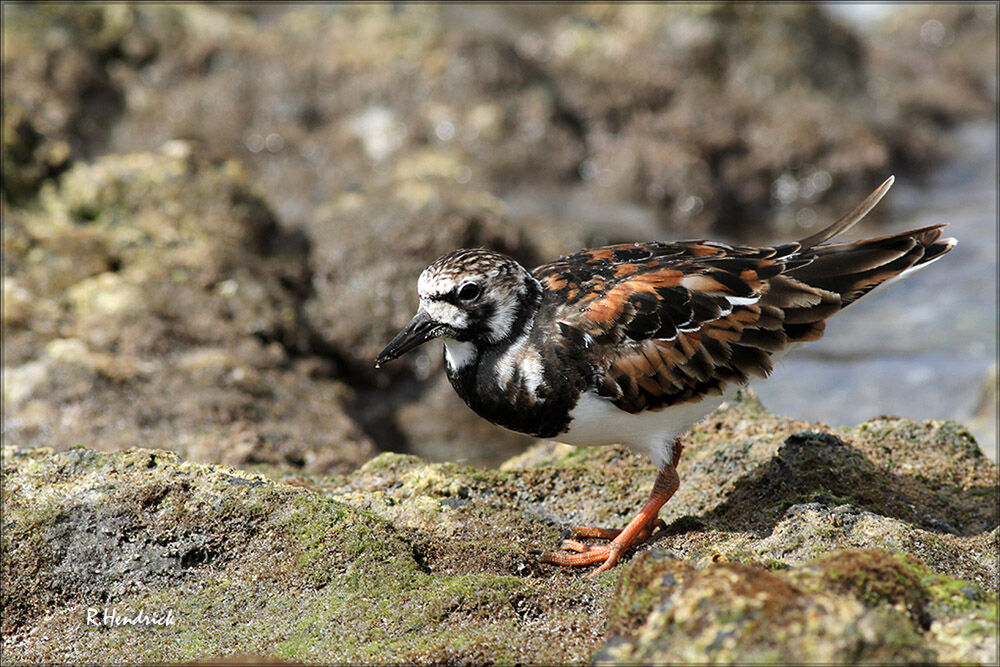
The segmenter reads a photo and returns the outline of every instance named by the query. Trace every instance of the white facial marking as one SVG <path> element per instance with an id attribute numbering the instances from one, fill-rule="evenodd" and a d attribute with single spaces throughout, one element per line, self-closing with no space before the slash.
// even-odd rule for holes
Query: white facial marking
<path id="1" fill-rule="evenodd" d="M 421 272 L 417 282 L 421 310 L 436 323 L 444 325 L 437 334 L 470 341 L 482 347 L 507 341 L 520 317 L 531 312 L 527 296 L 541 294 L 541 285 L 528 283 L 533 280 L 526 270 L 509 257 L 483 249 L 460 249 L 441 257 Z M 450 351 L 457 368 L 460 359 L 470 356 L 459 354 L 453 346 Z"/>
<path id="2" fill-rule="evenodd" d="M 474 345 L 470 342 L 462 342 L 447 338 L 444 338 L 445 354 L 445 360 L 449 370 L 456 371 L 476 361 L 478 354 Z"/>
<path id="3" fill-rule="evenodd" d="M 501 296 L 502 300 L 494 301 L 495 305 L 495 311 L 488 321 L 487 328 L 491 342 L 496 342 L 509 332 L 516 316 L 517 304 L 515 295 L 511 294 Z"/>
<path id="4" fill-rule="evenodd" d="M 444 301 L 427 299 L 422 298 L 420 307 L 436 322 L 449 325 L 456 329 L 462 329 L 470 325 L 470 319 L 468 315 L 465 311 L 453 304 Z"/>
<path id="5" fill-rule="evenodd" d="M 441 273 L 425 269 L 418 278 L 417 289 L 421 298 L 432 296 L 438 296 L 446 294 L 452 290 L 456 285 L 455 275 L 445 273 Z M 464 280 L 473 279 L 482 279 L 480 275 L 462 277 Z"/>

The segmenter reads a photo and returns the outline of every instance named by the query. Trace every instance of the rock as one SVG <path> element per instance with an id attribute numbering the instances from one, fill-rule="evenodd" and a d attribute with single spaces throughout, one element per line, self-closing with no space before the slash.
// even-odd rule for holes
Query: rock
<path id="1" fill-rule="evenodd" d="M 960 580 L 936 575 L 911 556 L 873 549 L 836 551 L 787 569 L 772 571 L 765 567 L 721 562 L 698 568 L 670 558 L 661 549 L 644 553 L 621 579 L 609 622 L 611 638 L 593 660 L 599 664 L 679 662 L 835 662 L 839 663 L 993 661 L 997 653 L 989 627 L 995 611 L 986 603 L 987 593 L 973 586 L 965 600 L 952 593 Z M 964 628 L 964 638 L 956 644 L 953 631 L 943 630 L 956 622 Z"/>
<path id="2" fill-rule="evenodd" d="M 36 192 L 43 182 L 59 175 L 69 166 L 71 149 L 66 141 L 54 138 L 52 132 L 46 133 L 39 130 L 35 121 L 24 110 L 13 103 L 8 104 L 5 98 L 2 115 L 2 156 L 0 160 L 0 171 L 3 177 L 0 192 L 7 201 L 15 204 L 29 200 Z"/>
<path id="3" fill-rule="evenodd" d="M 121 49 L 125 42 L 137 45 L 145 40 L 143 26 L 135 26 L 132 13 L 121 8 L 82 7 L 67 11 L 65 7 L 52 6 L 25 11 L 5 10 L 3 32 L 7 46 L 2 53 L 5 75 L 4 110 L 4 194 L 14 201 L 30 198 L 43 181 L 56 175 L 76 157 L 91 156 L 97 147 L 105 142 L 112 125 L 111 120 L 124 106 L 124 93 L 114 82 L 111 73 L 122 62 L 140 63 L 145 56 L 136 49 Z"/>
<path id="4" fill-rule="evenodd" d="M 746 662 L 781 658 L 789 661 L 996 660 L 992 621 L 996 602 L 973 607 L 952 592 L 968 582 L 973 600 L 997 588 L 997 468 L 981 454 L 968 432 L 955 424 L 880 418 L 851 429 L 818 430 L 816 425 L 773 417 L 751 398 L 715 413 L 689 433 L 680 466 L 681 488 L 660 513 L 669 526 L 624 573 L 609 614 L 609 640 L 594 657 L 595 662 L 733 661 Z M 642 500 L 633 480 L 651 480 L 655 472 L 647 462 L 622 450 L 589 451 L 548 444 L 537 446 L 504 466 L 530 476 L 557 465 L 562 493 L 545 494 L 547 509 L 568 507 L 556 520 L 571 524 L 622 525 L 630 516 L 616 514 L 613 498 L 626 498 L 633 512 Z M 567 473 L 587 464 L 607 472 L 598 496 Z M 844 597 L 843 587 L 860 586 Z M 817 571 L 826 579 L 810 579 Z"/>
<path id="5" fill-rule="evenodd" d="M 119 346 L 133 353 L 162 349 L 179 338 L 215 343 L 228 328 L 295 347 L 298 330 L 295 289 L 301 289 L 305 277 L 300 265 L 305 248 L 283 249 L 291 240 L 280 232 L 265 203 L 256 195 L 236 162 L 213 166 L 206 162 L 191 143 L 171 142 L 154 152 L 107 157 L 93 164 L 81 164 L 62 175 L 57 186 L 48 185 L 40 195 L 40 210 L 19 210 L 8 232 L 16 244 L 7 269 L 21 287 L 38 300 L 54 300 L 69 313 L 56 323 L 27 321 L 25 328 L 43 331 L 33 339 L 35 346 L 46 344 L 46 330 L 56 329 L 61 337 L 77 337 L 96 347 Z M 29 346 L 9 354 L 12 359 L 25 359 L 38 352 Z M 213 311 L 199 312 L 197 298 L 212 304 Z M 254 260 L 263 266 L 255 275 L 249 270 Z M 148 320 L 157 314 L 164 323 L 155 326 Z M 282 279 L 293 289 L 282 287 Z"/>
<path id="6" fill-rule="evenodd" d="M 11 660 L 104 661 L 122 655 L 123 644 L 133 659 L 156 662 L 199 660 L 239 654 L 308 662 L 570 661 L 591 652 L 599 640 L 601 624 L 593 622 L 610 585 L 564 580 L 559 584 L 506 571 L 515 562 L 487 557 L 489 540 L 455 544 L 451 551 L 467 555 L 451 575 L 438 570 L 439 559 L 419 552 L 406 525 L 425 526 L 419 517 L 458 513 L 440 500 L 462 495 L 459 478 L 471 476 L 469 469 L 438 470 L 415 461 L 396 496 L 411 498 L 410 511 L 395 515 L 398 525 L 307 488 L 276 483 L 263 477 L 218 466 L 183 463 L 173 454 L 148 450 L 99 453 L 80 448 L 62 452 L 4 449 L 3 651 Z M 174 623 L 146 628 L 87 626 L 88 611 L 97 620 L 108 615 L 170 617 Z M 397 464 L 386 454 L 361 476 L 388 474 Z M 512 543 L 500 550 L 529 563 L 523 548 Z M 479 538 L 504 525 L 482 525 Z M 478 509 L 501 518 L 485 504 Z M 388 496 L 384 491 L 372 491 L 371 498 Z"/>
<path id="7" fill-rule="evenodd" d="M 59 452 L 4 448 L 3 649 L 9 660 L 107 661 L 121 656 L 124 642 L 135 659 L 166 662 L 238 655 L 311 662 L 652 662 L 681 661 L 994 662 L 998 537 L 995 509 L 998 472 L 957 424 L 886 419 L 838 431 L 770 415 L 751 397 L 718 410 L 690 433 L 680 467 L 681 489 L 661 514 L 669 525 L 613 570 L 594 578 L 537 562 L 530 550 L 555 546 L 562 528 L 576 523 L 621 526 L 639 506 L 654 476 L 648 462 L 618 447 L 578 448 L 542 442 L 496 471 L 428 462 L 409 455 L 383 453 L 352 473 L 323 477 L 291 471 L 263 476 L 218 466 L 182 462 L 173 454 L 148 450 L 102 453 L 80 448 Z M 86 629 L 87 609 L 102 615 L 106 606 L 121 615 L 173 613 L 172 627 Z"/>
<path id="8" fill-rule="evenodd" d="M 917 172 L 929 166 L 940 154 L 940 125 L 953 123 L 959 119 L 976 118 L 995 109 L 997 102 L 997 17 L 995 9 L 953 5 L 932 10 L 927 6 L 912 6 L 890 15 L 875 25 L 865 44 L 871 71 L 870 87 L 881 118 L 892 116 L 910 127 L 908 140 L 899 144 L 900 157 L 909 168 Z M 913 86 L 903 82 L 915 75 L 920 77 L 921 85 Z"/>
<path id="9" fill-rule="evenodd" d="M 428 151 L 443 151 L 461 166 L 454 180 L 498 194 L 544 184 L 554 191 L 566 185 L 601 194 L 597 199 L 638 202 L 656 209 L 664 234 L 745 233 L 757 228 L 782 234 L 821 222 L 831 208 L 841 211 L 892 171 L 926 167 L 947 148 L 937 130 L 955 119 L 990 114 L 996 100 L 994 23 L 983 9 L 930 7 L 899 13 L 869 31 L 853 31 L 816 6 L 650 5 L 516 9 L 503 6 L 470 10 L 431 6 L 296 7 L 284 11 L 162 6 L 97 7 L 10 11 L 9 48 L 4 52 L 10 98 L 52 121 L 53 133 L 84 152 L 149 150 L 177 136 L 198 138 L 211 155 L 246 160 L 288 225 L 313 229 L 312 211 L 341 192 L 383 183 L 391 165 Z M 93 128 L 94 103 L 113 109 L 112 121 Z M 39 50 L 35 34 L 46 35 Z"/>
<path id="10" fill-rule="evenodd" d="M 155 152 L 106 157 L 91 164 L 79 163 L 40 190 L 37 208 L 15 210 L 5 222 L 3 395 L 5 431 L 22 445 L 41 445 L 62 449 L 85 441 L 107 451 L 141 444 L 171 450 L 197 459 L 242 465 L 271 464 L 316 472 L 345 471 L 371 457 L 374 447 L 349 415 L 354 395 L 321 363 L 292 356 L 308 347 L 309 332 L 301 316 L 306 285 L 307 246 L 281 230 L 236 163 L 212 164 L 200 157 L 194 145 L 173 141 Z"/>

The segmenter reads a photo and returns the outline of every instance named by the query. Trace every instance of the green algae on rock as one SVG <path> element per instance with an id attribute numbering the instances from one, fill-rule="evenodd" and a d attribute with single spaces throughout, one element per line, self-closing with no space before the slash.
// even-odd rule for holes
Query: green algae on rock
<path id="1" fill-rule="evenodd" d="M 658 549 L 643 553 L 621 578 L 615 601 L 609 611 L 609 633 L 613 636 L 595 657 L 597 664 L 678 662 L 868 663 L 873 662 L 996 662 L 996 595 L 971 584 L 950 577 L 933 575 L 927 567 L 908 555 L 874 549 L 837 551 L 774 573 L 757 565 L 713 563 L 699 569 L 673 559 Z M 961 590 L 960 596 L 944 591 Z"/>
<path id="2" fill-rule="evenodd" d="M 880 420 L 831 434 L 819 425 L 774 417 L 747 393 L 740 402 L 722 407 L 691 432 L 681 465 L 682 490 L 663 511 L 669 526 L 614 570 L 589 580 L 582 571 L 539 564 L 530 550 L 556 545 L 561 528 L 576 523 L 619 525 L 642 499 L 651 475 L 649 462 L 619 447 L 575 448 L 543 442 L 496 471 L 422 460 L 410 455 L 382 454 L 352 473 L 321 477 L 271 467 L 268 477 L 217 466 L 182 462 L 172 453 L 144 450 L 105 454 L 81 448 L 64 451 L 3 449 L 3 585 L 4 654 L 15 660 L 113 661 L 125 654 L 144 661 L 174 661 L 239 654 L 318 662 L 661 662 L 826 661 L 995 662 L 998 530 L 994 505 L 998 469 L 970 445 L 966 431 L 950 423 Z M 137 632 L 86 626 L 86 609 L 109 606 L 127 613 L 173 610 L 176 624 Z M 879 487 L 888 484 L 925 511 L 909 509 Z"/>
<path id="3" fill-rule="evenodd" d="M 302 487 L 275 483 L 263 477 L 218 466 L 185 463 L 170 453 L 147 450 L 100 453 L 80 448 L 62 452 L 4 449 L 3 615 L 5 656 L 12 660 L 116 661 L 126 654 L 140 661 L 177 661 L 239 653 L 320 662 L 435 662 L 448 661 L 564 662 L 585 659 L 599 640 L 601 609 L 592 584 L 565 580 L 558 586 L 536 579 L 468 568 L 461 574 L 428 574 L 407 538 L 387 520 Z M 176 623 L 168 627 L 102 629 L 86 626 L 86 609 L 115 606 L 120 614 L 171 609 Z M 450 471 L 414 476 L 415 492 L 437 494 L 459 492 L 438 482 Z"/>
<path id="4" fill-rule="evenodd" d="M 644 553 L 622 578 L 608 628 L 613 636 L 595 658 L 597 664 L 677 662 L 867 663 L 874 662 L 990 661 L 990 634 L 980 631 L 958 650 L 938 640 L 939 629 L 957 616 L 951 609 L 932 617 L 924 605 L 931 596 L 918 573 L 927 571 L 918 562 L 877 550 L 839 552 L 775 573 L 758 566 L 730 563 L 712 563 L 701 569 L 668 557 L 660 549 Z M 975 621 L 988 621 L 997 599 L 973 588 L 981 603 L 976 608 Z"/>

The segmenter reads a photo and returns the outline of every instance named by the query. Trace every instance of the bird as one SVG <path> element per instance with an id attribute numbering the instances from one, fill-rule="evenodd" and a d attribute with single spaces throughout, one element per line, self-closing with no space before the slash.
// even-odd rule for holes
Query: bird
<path id="1" fill-rule="evenodd" d="M 624 555 L 665 526 L 658 513 L 680 485 L 677 469 L 683 447 L 679 436 L 754 378 L 766 378 L 778 356 L 801 343 L 821 338 L 828 318 L 868 294 L 928 266 L 953 248 L 957 240 L 941 237 L 944 224 L 850 242 L 829 242 L 859 222 L 885 195 L 895 179 L 891 176 L 850 212 L 826 228 L 798 241 L 761 248 L 706 240 L 635 242 L 580 250 L 529 271 L 511 257 L 485 248 L 455 249 L 432 262 L 417 278 L 419 306 L 415 315 L 375 358 L 376 369 L 433 339 L 442 339 L 446 374 L 455 391 L 473 411 L 496 425 L 533 436 L 579 446 L 620 444 L 651 459 L 658 472 L 647 501 L 623 530 L 575 525 L 555 551 L 537 552 L 541 562 L 565 566 L 599 565 L 589 576 L 612 569 Z M 605 544 L 583 544 L 582 537 L 609 541 Z"/>

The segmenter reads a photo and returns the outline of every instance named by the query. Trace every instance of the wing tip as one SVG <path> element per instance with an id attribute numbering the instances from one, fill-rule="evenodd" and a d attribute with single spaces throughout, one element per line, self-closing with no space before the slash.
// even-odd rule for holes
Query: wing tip
<path id="1" fill-rule="evenodd" d="M 806 250 L 816 246 L 848 230 L 866 216 L 882 199 L 894 183 L 895 175 L 891 175 L 857 206 L 847 214 L 829 226 L 812 235 L 798 241 L 802 249 Z"/>

